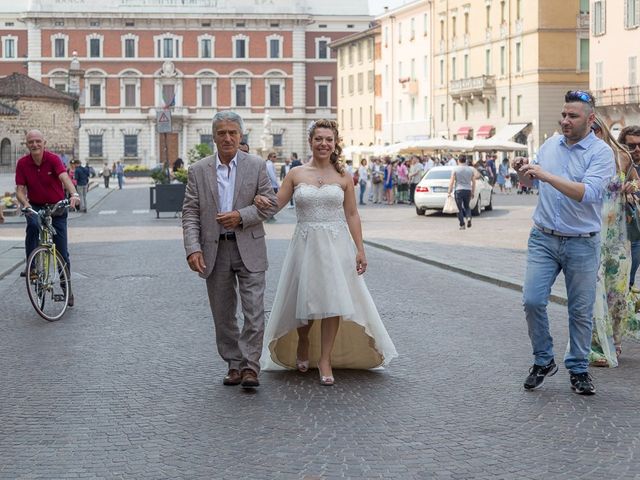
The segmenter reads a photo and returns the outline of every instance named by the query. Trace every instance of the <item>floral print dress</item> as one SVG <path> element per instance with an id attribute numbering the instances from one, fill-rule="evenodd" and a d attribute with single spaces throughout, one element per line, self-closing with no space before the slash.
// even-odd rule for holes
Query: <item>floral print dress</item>
<path id="1" fill-rule="evenodd" d="M 589 362 L 599 366 L 618 367 L 616 350 L 621 344 L 622 337 L 636 313 L 629 292 L 629 283 L 631 263 L 631 249 L 626 230 L 625 197 L 621 190 L 625 180 L 625 173 L 620 173 L 613 177 L 606 189 L 602 210 L 601 253 L 600 265 L 597 278 L 592 341 Z"/>

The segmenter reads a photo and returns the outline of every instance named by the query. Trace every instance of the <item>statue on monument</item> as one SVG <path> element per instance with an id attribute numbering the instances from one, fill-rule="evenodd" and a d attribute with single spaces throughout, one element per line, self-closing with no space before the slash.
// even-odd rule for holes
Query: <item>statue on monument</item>
<path id="1" fill-rule="evenodd" d="M 271 130 L 272 121 L 269 114 L 268 110 L 266 110 L 265 115 L 263 119 L 263 132 L 261 136 L 261 149 L 264 155 L 273 148 L 273 136 Z"/>

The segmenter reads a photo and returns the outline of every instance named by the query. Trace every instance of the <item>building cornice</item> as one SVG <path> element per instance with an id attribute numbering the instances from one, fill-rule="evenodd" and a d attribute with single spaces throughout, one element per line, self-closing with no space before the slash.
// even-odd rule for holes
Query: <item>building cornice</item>
<path id="1" fill-rule="evenodd" d="M 379 34 L 381 30 L 381 26 L 378 24 L 364 31 L 355 33 L 334 41 L 329 44 L 329 48 L 337 48 L 348 44 L 365 38 L 374 37 Z"/>

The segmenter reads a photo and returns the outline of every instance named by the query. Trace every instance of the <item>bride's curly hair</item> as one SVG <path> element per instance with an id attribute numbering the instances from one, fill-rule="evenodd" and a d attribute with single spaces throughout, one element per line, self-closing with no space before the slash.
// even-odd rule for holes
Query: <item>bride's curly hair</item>
<path id="1" fill-rule="evenodd" d="M 342 152 L 342 148 L 340 144 L 342 140 L 339 133 L 336 121 L 325 119 L 321 119 L 310 123 L 308 130 L 308 138 L 310 143 L 317 128 L 323 128 L 330 129 L 334 133 L 335 141 L 335 148 L 330 157 L 330 161 L 331 163 L 339 174 L 343 175 L 345 171 L 345 167 L 343 163 L 340 159 Z"/>

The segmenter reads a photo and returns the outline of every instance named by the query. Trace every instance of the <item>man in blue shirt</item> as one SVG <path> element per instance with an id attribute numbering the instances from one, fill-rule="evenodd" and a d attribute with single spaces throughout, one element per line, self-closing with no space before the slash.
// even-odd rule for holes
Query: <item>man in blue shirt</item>
<path id="1" fill-rule="evenodd" d="M 524 384 L 525 389 L 532 390 L 541 386 L 546 376 L 554 375 L 558 368 L 554 361 L 553 340 L 550 333 L 547 312 L 548 297 L 559 272 L 563 271 L 567 289 L 569 324 L 569 347 L 564 359 L 565 367 L 569 370 L 571 387 L 578 394 L 592 395 L 596 391 L 588 371 L 588 362 L 592 333 L 592 320 L 600 253 L 601 210 L 606 185 L 615 173 L 613 152 L 608 145 L 593 134 L 590 127 L 594 120 L 594 99 L 590 93 L 581 91 L 569 91 L 566 95 L 560 123 L 563 135 L 552 136 L 541 146 L 536 161 L 525 166 L 521 160 L 514 165 L 522 183 L 529 188 L 536 179 L 539 183 L 539 200 L 533 216 L 534 225 L 529 236 L 527 264 L 523 292 L 523 303 L 535 362 Z"/>
<path id="2" fill-rule="evenodd" d="M 87 197 L 88 187 L 90 176 L 90 170 L 88 166 L 82 166 L 79 161 L 74 171 L 74 178 L 77 182 L 76 187 L 78 194 L 79 192 L 81 205 L 80 206 L 81 211 L 85 213 L 87 212 Z"/>

